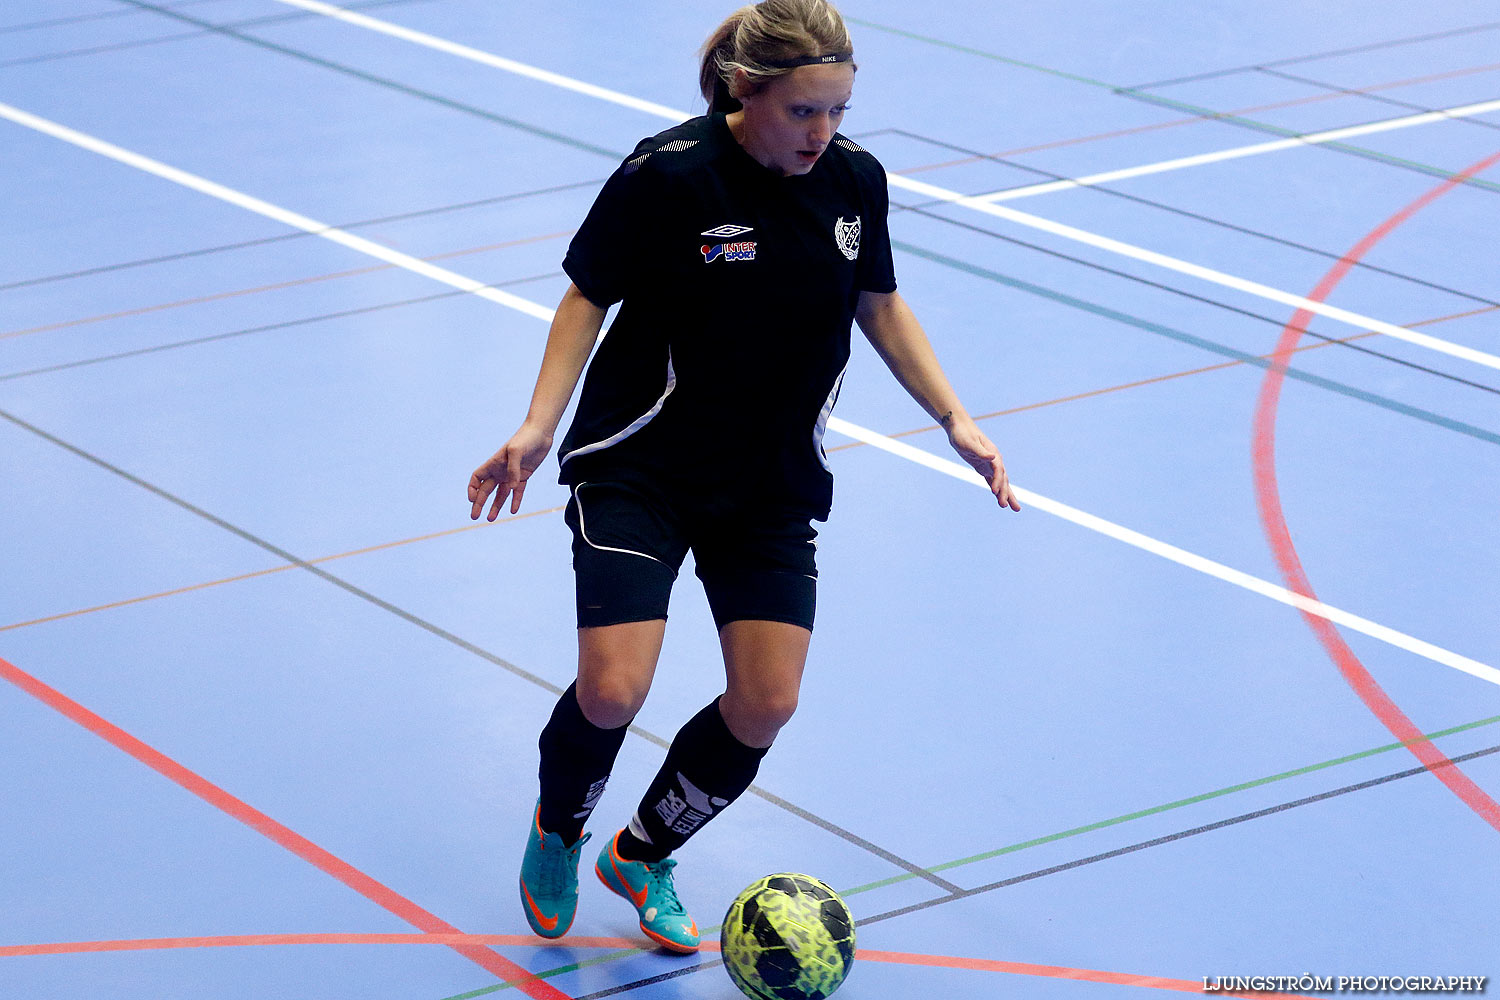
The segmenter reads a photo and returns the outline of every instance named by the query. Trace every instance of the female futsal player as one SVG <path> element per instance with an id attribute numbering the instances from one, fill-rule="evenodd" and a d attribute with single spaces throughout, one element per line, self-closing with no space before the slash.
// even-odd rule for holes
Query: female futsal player
<path id="1" fill-rule="evenodd" d="M 967 413 L 942 372 L 923 331 L 896 289 L 888 234 L 885 174 L 873 155 L 837 133 L 856 78 L 850 41 L 839 13 L 824 0 L 766 0 L 731 14 L 704 46 L 700 83 L 710 112 L 645 140 L 608 180 L 567 252 L 564 268 L 571 280 L 552 323 L 534 395 L 522 426 L 469 480 L 470 516 L 495 519 L 507 497 L 517 513 L 528 479 L 542 463 L 611 304 L 623 305 L 588 368 L 575 418 L 559 449 L 560 481 L 572 488 L 565 518 L 573 533 L 579 648 L 578 673 L 540 735 L 540 786 L 520 876 L 521 899 L 531 927 L 544 938 L 565 935 L 574 917 L 584 823 L 600 797 L 629 725 L 647 696 L 662 644 L 670 590 L 687 550 L 691 550 L 717 626 L 725 663 L 726 691 L 682 726 L 631 820 L 601 851 L 595 869 L 606 886 L 635 905 L 643 933 L 669 950 L 695 952 L 700 934 L 674 892 L 672 852 L 749 787 L 766 752 L 795 709 L 814 619 L 816 577 L 813 520 L 827 520 L 833 483 L 821 441 L 849 359 L 851 321 L 856 322 L 905 389 L 946 431 L 953 448 L 986 479 L 1000 505 L 1019 510 L 999 453 Z"/>

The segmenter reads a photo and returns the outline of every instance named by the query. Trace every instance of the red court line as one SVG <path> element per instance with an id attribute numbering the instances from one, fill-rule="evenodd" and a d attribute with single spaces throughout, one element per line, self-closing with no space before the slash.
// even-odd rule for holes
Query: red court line
<path id="1" fill-rule="evenodd" d="M 292 945 L 382 945 L 411 944 L 484 947 L 497 946 L 554 948 L 641 949 L 643 941 L 618 938 L 580 936 L 550 940 L 531 935 L 470 934 L 437 932 L 424 934 L 398 933 L 302 933 L 107 940 L 0 946 L 0 958 L 52 955 L 205 948 L 285 946 Z"/>
<path id="2" fill-rule="evenodd" d="M 1102 984 L 1121 985 L 1201 994 L 1205 992 L 1203 982 L 1094 970 L 994 960 L 928 955 L 859 949 L 856 960 L 980 971 L 998 972 L 1021 975 L 1076 980 Z M 1240 992 L 1214 991 L 1216 995 L 1239 997 L 1279 996 L 1296 999 L 1302 995 L 1284 993 Z"/>
<path id="3" fill-rule="evenodd" d="M 4 679 L 167 778 L 325 872 L 413 926 L 429 934 L 462 934 L 459 930 L 315 844 L 20 669 L 0 657 L 0 679 Z M 465 943 L 448 946 L 535 1000 L 572 1000 L 568 996 L 486 947 Z"/>
<path id="4" fill-rule="evenodd" d="M 1275 465 L 1276 416 L 1289 359 L 1314 314 L 1299 309 L 1285 327 L 1260 387 L 1255 415 L 1252 451 L 1257 503 L 1264 532 L 1288 588 L 1307 597 L 1316 598 L 1292 540 L 1281 503 Z M 1348 683 L 1363 702 L 1395 737 L 1403 742 L 1426 768 L 1488 824 L 1500 831 L 1500 806 L 1430 742 L 1383 690 L 1328 621 L 1302 611 L 1303 616 Z M 1373 246 L 1429 204 L 1464 181 L 1500 161 L 1500 153 L 1494 153 L 1450 177 L 1381 223 L 1361 240 L 1329 270 L 1308 297 L 1320 303 Z"/>
<path id="5" fill-rule="evenodd" d="M 601 949 L 641 949 L 642 941 L 604 937 L 567 937 L 550 941 L 530 935 L 446 934 L 303 933 L 70 942 L 0 947 L 0 958 L 27 956 L 196 948 L 345 944 L 369 945 L 424 944 Z M 963 970 L 994 972 L 1185 992 L 1203 993 L 1203 982 L 1103 971 L 997 960 L 858 949 L 855 961 Z M 1253 992 L 1223 992 L 1222 996 L 1255 997 L 1272 995 Z M 704 940 L 703 951 L 719 951 L 718 941 Z M 1299 995 L 1282 993 L 1276 995 L 1296 999 Z"/>

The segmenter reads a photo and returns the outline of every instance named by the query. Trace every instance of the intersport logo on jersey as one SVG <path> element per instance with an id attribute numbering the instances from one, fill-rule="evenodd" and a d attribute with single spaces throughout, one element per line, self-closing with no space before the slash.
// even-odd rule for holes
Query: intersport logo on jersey
<path id="1" fill-rule="evenodd" d="M 722 258 L 727 261 L 735 261 L 754 260 L 756 255 L 756 242 L 737 242 L 712 245 L 704 245 L 699 248 L 706 264 Z"/>

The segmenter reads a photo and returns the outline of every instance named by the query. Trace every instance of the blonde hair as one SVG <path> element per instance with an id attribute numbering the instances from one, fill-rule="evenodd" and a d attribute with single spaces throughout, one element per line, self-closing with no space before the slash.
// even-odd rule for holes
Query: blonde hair
<path id="1" fill-rule="evenodd" d="M 711 35 L 703 47 L 700 71 L 700 89 L 712 112 L 733 112 L 742 106 L 730 87 L 736 70 L 743 70 L 756 90 L 771 79 L 791 72 L 792 67 L 779 67 L 768 64 L 805 57 L 852 51 L 852 45 L 841 15 L 827 0 L 766 0 L 734 11 Z"/>

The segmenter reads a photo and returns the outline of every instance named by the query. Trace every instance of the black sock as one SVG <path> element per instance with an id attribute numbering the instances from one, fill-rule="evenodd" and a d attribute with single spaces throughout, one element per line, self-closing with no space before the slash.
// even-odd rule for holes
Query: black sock
<path id="1" fill-rule="evenodd" d="M 575 682 L 562 695 L 540 737 L 540 824 L 543 832 L 558 833 L 570 847 L 581 835 L 585 823 L 603 791 L 628 729 L 628 724 L 609 731 L 595 726 L 584 716 L 577 700 Z"/>
<path id="2" fill-rule="evenodd" d="M 619 837 L 619 854 L 630 860 L 653 862 L 666 858 L 709 820 L 723 810 L 750 786 L 768 749 L 752 748 L 738 741 L 729 730 L 719 710 L 718 698 L 685 724 L 674 739 L 661 768 L 645 794 L 628 828 Z"/>

